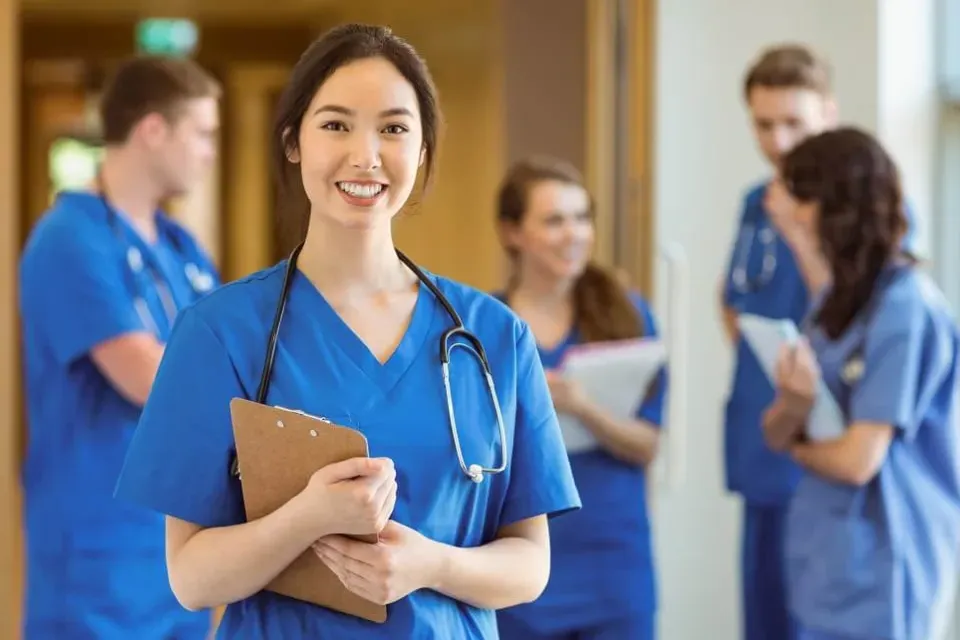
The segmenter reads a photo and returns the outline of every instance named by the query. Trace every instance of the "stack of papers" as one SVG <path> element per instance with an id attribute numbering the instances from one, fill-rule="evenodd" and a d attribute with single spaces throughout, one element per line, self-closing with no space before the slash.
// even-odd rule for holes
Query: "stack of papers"
<path id="1" fill-rule="evenodd" d="M 741 334 L 757 358 L 767 378 L 772 386 L 776 387 L 776 369 L 781 349 L 785 345 L 794 345 L 800 334 L 797 327 L 791 320 L 775 320 L 751 314 L 741 314 L 738 318 L 738 324 Z M 821 380 L 813 408 L 809 417 L 807 427 L 807 437 L 811 440 L 818 441 L 836 439 L 845 432 L 845 420 L 838 404 L 825 383 Z"/>
<path id="2" fill-rule="evenodd" d="M 569 349 L 562 363 L 561 372 L 564 377 L 578 383 L 592 401 L 616 418 L 627 419 L 634 417 L 647 392 L 649 386 L 666 361 L 666 349 L 658 339 L 640 338 L 641 339 L 581 345 Z M 560 426 L 566 448 L 570 454 L 596 449 L 599 445 L 592 433 L 575 418 L 559 413 Z"/>

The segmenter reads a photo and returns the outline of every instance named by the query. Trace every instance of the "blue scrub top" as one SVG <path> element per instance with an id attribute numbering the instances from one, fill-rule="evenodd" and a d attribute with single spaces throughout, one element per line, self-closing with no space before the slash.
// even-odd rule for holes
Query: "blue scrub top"
<path id="1" fill-rule="evenodd" d="M 74 637 L 85 627 L 99 638 L 169 637 L 174 631 L 201 635 L 209 625 L 209 613 L 186 614 L 174 600 L 165 575 L 163 520 L 154 513 L 114 501 L 113 491 L 126 451 L 140 415 L 140 408 L 124 399 L 94 365 L 88 354 L 94 346 L 127 333 L 156 330 L 137 313 L 133 297 L 142 296 L 159 330 L 158 339 L 165 340 L 171 328 L 148 267 L 135 274 L 129 267 L 127 253 L 131 245 L 139 250 L 145 265 L 154 265 L 180 309 L 201 297 L 184 274 L 189 261 L 216 278 L 213 266 L 186 230 L 162 214 L 157 215 L 159 238 L 153 246 L 146 245 L 121 215 L 113 223 L 101 199 L 92 193 L 61 193 L 52 207 L 32 229 L 20 262 L 19 289 L 27 399 L 28 445 L 22 471 L 28 573 L 25 622 L 26 637 Z"/>
<path id="2" fill-rule="evenodd" d="M 541 634 L 556 634 L 584 629 L 625 617 L 631 613 L 653 615 L 656 608 L 655 566 L 653 561 L 650 526 L 647 509 L 646 469 L 619 461 L 603 450 L 596 450 L 569 455 L 575 481 L 585 506 L 579 512 L 551 522 L 551 578 L 543 595 L 535 602 L 500 611 L 498 615 L 506 619 L 518 619 L 527 627 Z M 638 389 L 637 418 L 657 428 L 661 427 L 667 387 L 666 366 L 648 390 Z M 562 369 L 562 361 L 569 348 L 583 342 L 574 328 L 564 341 L 553 349 L 539 349 L 541 359 L 547 369 Z M 631 296 L 649 338 L 657 335 L 656 321 L 648 303 L 639 296 Z"/>
<path id="3" fill-rule="evenodd" d="M 727 489 L 742 495 L 750 505 L 785 505 L 792 494 L 801 475 L 799 467 L 785 454 L 774 452 L 767 447 L 761 428 L 762 414 L 774 399 L 774 389 L 767 379 L 757 358 L 744 339 L 737 338 L 733 381 L 725 408 L 724 456 Z M 763 201 L 768 180 L 749 189 L 744 198 L 736 239 L 728 261 L 723 293 L 724 304 L 737 312 L 757 315 L 773 319 L 788 319 L 799 325 L 808 312 L 811 301 L 804 280 L 790 248 L 775 230 L 764 207 Z M 907 206 L 909 230 L 904 242 L 905 248 L 912 249 L 918 236 L 913 209 Z M 762 275 L 765 256 L 774 256 L 776 268 L 766 282 Z M 748 284 L 757 285 L 746 290 L 735 283 L 735 271 L 745 267 Z M 773 231 L 773 240 L 767 243 L 762 242 L 765 228 Z"/>
<path id="4" fill-rule="evenodd" d="M 299 270 L 293 278 L 278 343 L 268 403 L 301 410 L 362 431 L 368 440 L 370 455 L 392 458 L 397 472 L 398 496 L 393 519 L 443 543 L 467 548 L 491 542 L 503 526 L 542 514 L 555 515 L 581 506 L 532 333 L 502 303 L 477 290 L 428 274 L 486 348 L 507 433 L 508 467 L 476 485 L 461 472 L 451 435 L 438 350 L 442 334 L 453 322 L 430 291 L 422 284 L 410 324 L 394 354 L 382 365 Z M 223 287 L 180 315 L 116 490 L 119 497 L 204 527 L 230 526 L 246 521 L 240 482 L 229 474 L 234 445 L 229 406 L 232 397 L 255 398 L 268 337 L 286 266 L 286 262 Z M 388 622 L 379 625 L 265 591 L 228 606 L 217 637 L 254 639 L 341 638 L 437 638 L 496 639 L 495 615 L 424 588 L 388 606 Z M 452 393 L 464 460 L 492 467 L 500 462 L 500 441 L 487 385 L 475 359 L 467 349 L 453 349 L 450 360 Z"/>
<path id="5" fill-rule="evenodd" d="M 953 607 L 953 592 L 960 569 L 960 432 L 958 428 L 960 335 L 945 302 L 931 281 L 916 268 L 891 265 L 876 288 L 875 301 L 837 340 L 830 340 L 815 326 L 808 333 L 827 385 L 843 407 L 849 423 L 867 422 L 893 425 L 895 434 L 879 473 L 862 488 L 833 482 L 810 473 L 802 479 L 788 513 L 787 558 L 791 610 L 805 627 L 856 637 L 885 638 L 892 640 L 930 640 L 948 619 Z"/>

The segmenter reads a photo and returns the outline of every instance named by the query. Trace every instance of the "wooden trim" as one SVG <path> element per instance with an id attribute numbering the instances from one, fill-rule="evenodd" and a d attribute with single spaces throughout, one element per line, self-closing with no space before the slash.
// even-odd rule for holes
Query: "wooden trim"
<path id="1" fill-rule="evenodd" d="M 630 97 L 630 109 L 629 210 L 627 214 L 632 222 L 629 248 L 625 254 L 629 263 L 624 265 L 636 286 L 647 295 L 652 295 L 656 263 L 659 253 L 654 212 L 654 173 L 653 156 L 655 145 L 654 96 L 656 60 L 655 56 L 656 12 L 656 0 L 629 0 L 630 16 L 628 69 Z"/>
<path id="2" fill-rule="evenodd" d="M 4 516 L 0 525 L 0 617 L 0 637 L 15 638 L 20 634 L 22 579 L 22 548 L 19 482 L 20 460 L 21 391 L 17 291 L 17 268 L 21 238 L 20 223 L 20 177 L 19 111 L 20 107 L 19 20 L 17 0 L 0 0 L 0 141 L 0 208 L 1 212 L 0 253 L 3 257 L 0 270 L 0 343 L 6 345 L 0 367 L 0 409 L 3 413 L 0 447 L 0 511 Z"/>
<path id="3" fill-rule="evenodd" d="M 270 98 L 288 81 L 289 68 L 279 65 L 240 64 L 233 67 L 226 73 L 226 136 L 232 138 L 224 165 L 224 173 L 230 177 L 224 196 L 225 207 L 222 217 L 223 242 L 221 254 L 223 259 L 222 273 L 226 280 L 232 280 L 268 266 L 273 259 L 273 241 L 266 240 L 274 237 L 273 214 L 274 206 L 271 185 L 269 120 L 273 105 Z"/>
<path id="4" fill-rule="evenodd" d="M 616 204 L 615 174 L 616 168 L 615 145 L 616 128 L 615 115 L 616 85 L 614 35 L 616 13 L 615 0 L 592 0 L 585 2 L 586 46 L 586 73 L 585 164 L 584 171 L 586 184 L 594 199 L 596 211 L 596 242 L 595 255 L 597 262 L 612 266 L 615 254 Z"/>

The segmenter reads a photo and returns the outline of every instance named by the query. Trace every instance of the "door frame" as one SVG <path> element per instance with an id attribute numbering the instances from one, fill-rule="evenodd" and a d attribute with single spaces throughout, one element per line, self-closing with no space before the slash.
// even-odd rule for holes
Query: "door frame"
<path id="1" fill-rule="evenodd" d="M 587 36 L 586 84 L 587 88 L 585 178 L 598 210 L 596 256 L 598 261 L 616 269 L 629 280 L 630 285 L 650 297 L 652 293 L 657 253 L 654 235 L 652 155 L 654 150 L 653 105 L 653 89 L 655 62 L 655 0 L 590 0 L 585 3 Z M 625 129 L 628 134 L 625 140 L 622 136 Z"/>

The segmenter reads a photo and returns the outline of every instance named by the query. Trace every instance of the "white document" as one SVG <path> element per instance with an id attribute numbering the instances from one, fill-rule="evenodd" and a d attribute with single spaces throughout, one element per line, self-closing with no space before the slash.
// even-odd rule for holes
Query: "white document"
<path id="1" fill-rule="evenodd" d="M 633 417 L 647 393 L 649 386 L 666 361 L 666 348 L 658 339 L 641 338 L 641 339 L 583 345 L 570 348 L 559 370 L 563 376 L 578 383 L 591 400 L 615 417 L 624 419 Z M 574 453 L 595 449 L 599 446 L 593 434 L 575 418 L 559 413 L 560 426 L 567 452 Z"/>
<path id="2" fill-rule="evenodd" d="M 738 326 L 748 345 L 756 356 L 767 378 L 774 387 L 776 383 L 776 367 L 782 345 L 795 344 L 800 332 L 791 320 L 775 320 L 752 314 L 740 314 L 738 318 Z M 821 380 L 815 401 L 807 425 L 807 437 L 811 440 L 818 441 L 835 439 L 841 436 L 845 429 L 845 420 L 838 404 L 825 383 Z"/>

